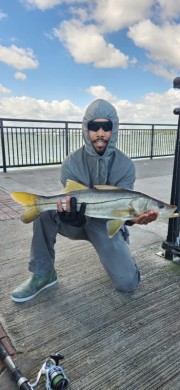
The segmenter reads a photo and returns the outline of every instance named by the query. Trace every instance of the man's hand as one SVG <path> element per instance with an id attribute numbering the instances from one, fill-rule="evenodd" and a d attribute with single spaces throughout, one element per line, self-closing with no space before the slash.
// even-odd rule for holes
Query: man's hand
<path id="1" fill-rule="evenodd" d="M 66 210 L 63 210 L 62 203 L 60 199 L 58 200 L 57 204 L 58 214 L 61 221 L 62 222 L 69 225 L 77 227 L 83 226 L 86 222 L 85 214 L 86 204 L 84 203 L 82 203 L 79 211 L 77 211 L 77 202 L 75 197 L 73 197 L 67 196 L 66 201 Z"/>
<path id="2" fill-rule="evenodd" d="M 158 216 L 158 212 L 154 211 L 149 211 L 149 212 L 142 215 L 131 220 L 132 223 L 134 224 L 147 225 L 147 224 L 156 220 Z"/>

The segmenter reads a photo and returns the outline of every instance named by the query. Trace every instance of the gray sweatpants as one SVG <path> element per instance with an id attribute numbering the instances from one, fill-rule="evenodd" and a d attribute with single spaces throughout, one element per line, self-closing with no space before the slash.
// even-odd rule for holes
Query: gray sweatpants
<path id="1" fill-rule="evenodd" d="M 109 275 L 117 289 L 127 292 L 135 290 L 139 284 L 140 278 L 140 274 L 138 270 L 134 259 L 125 240 L 121 231 L 112 238 L 109 238 L 107 234 L 107 230 L 105 221 L 94 218 L 89 219 L 85 226 L 80 228 L 70 226 L 60 222 L 58 215 L 55 211 L 48 211 L 43 213 L 34 221 L 33 228 L 33 235 L 30 255 L 29 270 L 34 273 L 41 275 L 49 271 L 54 267 L 55 257 L 55 251 L 54 247 L 56 242 L 56 237 L 58 233 L 71 239 L 87 240 L 92 243 L 99 256 L 101 262 L 108 275 Z"/>

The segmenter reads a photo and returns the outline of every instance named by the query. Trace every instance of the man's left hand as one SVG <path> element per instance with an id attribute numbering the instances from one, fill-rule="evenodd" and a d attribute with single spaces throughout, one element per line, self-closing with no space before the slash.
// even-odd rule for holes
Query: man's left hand
<path id="1" fill-rule="evenodd" d="M 149 211 L 148 213 L 142 214 L 142 215 L 131 220 L 132 223 L 133 221 L 133 224 L 147 225 L 147 224 L 156 220 L 158 216 L 158 212 L 154 211 Z"/>

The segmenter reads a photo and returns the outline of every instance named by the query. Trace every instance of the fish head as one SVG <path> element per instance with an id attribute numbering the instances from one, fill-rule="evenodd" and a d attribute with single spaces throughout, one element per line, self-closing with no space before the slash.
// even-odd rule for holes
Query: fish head
<path id="1" fill-rule="evenodd" d="M 158 200 L 149 198 L 147 206 L 147 211 L 157 211 L 160 217 L 171 218 L 178 216 L 178 214 L 176 213 L 174 213 L 177 208 L 177 206 L 165 203 L 165 202 Z"/>

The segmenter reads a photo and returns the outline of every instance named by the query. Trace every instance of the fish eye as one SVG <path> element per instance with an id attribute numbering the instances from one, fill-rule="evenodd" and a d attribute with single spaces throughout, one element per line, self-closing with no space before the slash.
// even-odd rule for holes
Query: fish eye
<path id="1" fill-rule="evenodd" d="M 160 201 L 158 202 L 158 206 L 160 209 L 164 208 L 164 203 Z"/>

